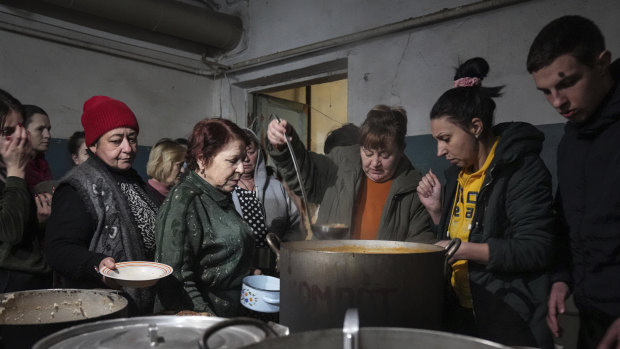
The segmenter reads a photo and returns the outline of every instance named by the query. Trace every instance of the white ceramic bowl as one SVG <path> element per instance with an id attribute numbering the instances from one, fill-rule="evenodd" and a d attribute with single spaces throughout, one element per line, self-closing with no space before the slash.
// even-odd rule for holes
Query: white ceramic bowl
<path id="1" fill-rule="evenodd" d="M 135 288 L 143 288 L 152 286 L 160 279 L 169 275 L 173 272 L 173 268 L 165 264 L 145 261 L 129 261 L 116 263 L 116 268 L 114 271 L 104 266 L 99 272 L 106 277 L 114 279 L 120 286 Z"/>
<path id="2" fill-rule="evenodd" d="M 279 312 L 280 294 L 280 279 L 274 277 L 263 275 L 252 275 L 244 278 L 241 293 L 241 304 L 247 308 L 259 312 L 272 313 Z"/>

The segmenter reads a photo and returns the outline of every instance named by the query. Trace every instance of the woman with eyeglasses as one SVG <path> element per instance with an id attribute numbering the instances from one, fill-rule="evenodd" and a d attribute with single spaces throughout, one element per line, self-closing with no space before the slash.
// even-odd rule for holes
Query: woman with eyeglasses
<path id="1" fill-rule="evenodd" d="M 43 257 L 38 238 L 35 215 L 36 211 L 32 197 L 28 190 L 25 179 L 26 166 L 30 158 L 31 144 L 26 129 L 22 124 L 23 120 L 23 107 L 20 102 L 4 90 L 0 90 L 0 293 L 43 288 L 48 288 L 51 284 L 50 270 Z"/>

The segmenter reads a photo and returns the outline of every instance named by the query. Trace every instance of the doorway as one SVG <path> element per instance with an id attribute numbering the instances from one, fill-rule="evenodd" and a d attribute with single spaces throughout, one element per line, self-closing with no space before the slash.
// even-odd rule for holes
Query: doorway
<path id="1" fill-rule="evenodd" d="M 274 114 L 290 123 L 296 131 L 307 148 L 316 153 L 323 153 L 323 146 L 326 137 L 329 132 L 341 126 L 347 122 L 347 78 L 334 81 L 255 92 L 253 98 L 253 111 L 248 121 L 249 127 L 255 131 L 261 140 L 265 139 L 268 124 L 271 120 L 270 115 Z"/>

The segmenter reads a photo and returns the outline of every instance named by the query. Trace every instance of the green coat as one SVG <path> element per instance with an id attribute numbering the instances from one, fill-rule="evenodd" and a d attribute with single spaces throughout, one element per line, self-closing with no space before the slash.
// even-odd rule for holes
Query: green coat
<path id="1" fill-rule="evenodd" d="M 343 223 L 351 225 L 354 209 L 360 187 L 366 176 L 362 169 L 359 145 L 334 148 L 327 156 L 307 151 L 294 131 L 292 143 L 300 169 L 302 179 L 310 202 L 320 204 L 316 224 Z M 425 242 L 436 242 L 430 223 L 430 217 L 417 196 L 417 186 L 422 176 L 404 155 L 395 173 L 393 183 L 381 216 L 377 239 L 382 240 Z M 270 155 L 291 189 L 301 195 L 295 171 L 288 149 L 284 147 L 278 151 L 270 146 Z"/>
<path id="2" fill-rule="evenodd" d="M 238 315 L 242 278 L 248 275 L 251 266 L 254 241 L 251 229 L 236 212 L 230 194 L 216 189 L 192 171 L 183 182 L 174 187 L 160 209 L 156 224 L 156 261 L 170 265 L 174 268 L 173 277 L 158 283 L 158 296 L 155 313 L 164 309 L 173 310 L 189 309 L 199 312 L 208 312 L 225 317 Z"/>

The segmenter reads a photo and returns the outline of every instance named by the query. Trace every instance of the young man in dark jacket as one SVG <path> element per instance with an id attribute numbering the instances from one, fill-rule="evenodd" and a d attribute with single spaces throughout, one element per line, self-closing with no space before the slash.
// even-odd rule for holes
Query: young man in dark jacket
<path id="1" fill-rule="evenodd" d="M 559 335 L 557 315 L 564 312 L 564 300 L 572 291 L 580 314 L 579 348 L 615 348 L 620 334 L 620 249 L 620 150 L 620 89 L 618 83 L 620 76 L 612 66 L 610 52 L 606 50 L 603 36 L 595 24 L 586 18 L 566 15 L 551 22 L 541 30 L 531 45 L 527 61 L 527 69 L 532 74 L 537 88 L 544 94 L 551 105 L 566 119 L 565 132 L 558 149 L 558 186 L 556 197 L 559 227 L 558 263 L 553 276 L 549 300 L 547 321 L 555 336 Z"/>

